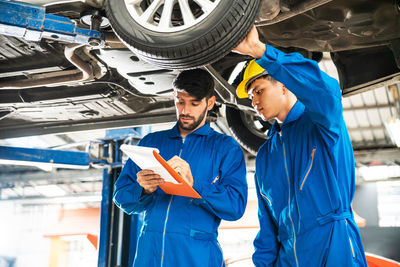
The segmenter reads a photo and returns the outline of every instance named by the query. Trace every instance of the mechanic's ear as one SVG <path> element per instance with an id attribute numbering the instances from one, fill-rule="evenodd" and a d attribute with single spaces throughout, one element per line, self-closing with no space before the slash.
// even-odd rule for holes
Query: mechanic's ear
<path id="1" fill-rule="evenodd" d="M 285 85 L 281 84 L 282 88 L 283 95 L 287 94 L 289 91 L 286 87 Z"/>
<path id="2" fill-rule="evenodd" d="M 207 106 L 207 110 L 211 110 L 212 109 L 214 105 L 216 100 L 215 96 L 211 96 L 208 100 Z"/>

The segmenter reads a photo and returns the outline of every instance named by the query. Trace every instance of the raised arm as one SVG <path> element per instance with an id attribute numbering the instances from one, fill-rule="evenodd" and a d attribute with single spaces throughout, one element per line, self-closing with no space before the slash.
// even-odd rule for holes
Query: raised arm
<path id="1" fill-rule="evenodd" d="M 271 46 L 266 45 L 266 52 L 257 62 L 260 66 L 267 70 L 271 77 L 281 82 L 304 104 L 311 120 L 316 124 L 322 127 L 322 131 L 326 133 L 333 140 L 337 140 L 340 130 L 342 119 L 342 114 L 341 93 L 339 85 L 337 81 L 319 69 L 317 62 L 305 58 L 298 53 L 287 54 Z"/>
<path id="2" fill-rule="evenodd" d="M 343 120 L 342 113 L 341 94 L 340 87 L 337 81 L 323 72 L 315 61 L 307 59 L 298 53 L 287 54 L 271 46 L 262 44 L 259 39 L 256 29 L 254 27 L 246 38 L 234 51 L 237 52 L 250 55 L 257 58 L 256 62 L 269 73 L 271 77 L 285 85 L 305 106 L 310 118 L 316 125 L 320 126 L 322 131 L 335 142 L 337 140 Z"/>

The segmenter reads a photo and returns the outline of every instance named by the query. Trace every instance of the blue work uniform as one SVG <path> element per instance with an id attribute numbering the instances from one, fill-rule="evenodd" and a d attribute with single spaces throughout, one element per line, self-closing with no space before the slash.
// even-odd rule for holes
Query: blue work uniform
<path id="1" fill-rule="evenodd" d="M 193 187 L 203 199 L 198 199 L 166 194 L 159 188 L 150 195 L 142 194 L 143 189 L 136 180 L 136 174 L 141 170 L 132 161 L 128 160 L 115 184 L 114 199 L 115 204 L 129 214 L 144 212 L 144 222 L 139 239 L 133 267 L 150 267 L 155 266 L 172 267 L 216 267 L 225 266 L 221 249 L 217 239 L 217 232 L 221 219 L 233 221 L 238 219 L 243 215 L 247 201 L 247 187 L 245 163 L 243 153 L 239 145 L 229 136 L 218 133 L 210 128 L 208 123 L 188 135 L 183 139 L 180 134 L 177 125 L 169 130 L 152 133 L 146 136 L 141 140 L 139 145 L 158 148 L 162 157 L 167 160 L 177 155 L 186 161 L 190 166 L 194 181 Z"/>
<path id="2" fill-rule="evenodd" d="M 268 45 L 263 57 L 255 61 L 276 80 L 282 82 L 298 99 L 281 125 L 275 122 L 267 134 L 267 140 L 258 152 L 256 160 L 256 186 L 258 197 L 260 230 L 254 242 L 255 250 L 253 261 L 256 266 L 305 266 L 309 267 L 328 266 L 367 266 L 358 228 L 354 220 L 351 205 L 355 189 L 355 165 L 352 147 L 343 116 L 340 87 L 337 81 L 320 70 L 317 63 L 304 57 L 297 53 L 287 54 Z"/>

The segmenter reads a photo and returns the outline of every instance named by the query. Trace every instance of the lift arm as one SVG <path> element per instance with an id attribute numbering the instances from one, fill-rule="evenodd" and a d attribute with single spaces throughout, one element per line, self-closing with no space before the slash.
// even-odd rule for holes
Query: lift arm
<path id="1" fill-rule="evenodd" d="M 0 34 L 22 38 L 23 38 L 29 41 L 39 41 L 43 38 L 73 43 L 87 44 L 93 46 L 104 46 L 104 34 L 98 31 L 81 28 L 77 27 L 73 21 L 67 18 L 61 16 L 50 14 L 46 14 L 45 7 L 31 5 L 23 3 L 0 0 Z"/>

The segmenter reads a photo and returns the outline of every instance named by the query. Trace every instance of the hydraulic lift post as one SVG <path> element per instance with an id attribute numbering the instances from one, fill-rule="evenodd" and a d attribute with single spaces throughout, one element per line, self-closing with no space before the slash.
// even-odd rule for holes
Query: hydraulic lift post
<path id="1" fill-rule="evenodd" d="M 87 169 L 91 165 L 104 166 L 101 208 L 98 267 L 132 266 L 143 216 L 139 214 L 128 215 L 119 210 L 113 203 L 112 198 L 114 184 L 122 168 L 122 153 L 119 149 L 120 145 L 128 140 L 133 144 L 149 131 L 150 127 L 140 127 L 135 130 L 127 129 L 107 131 L 107 137 L 100 141 L 103 154 L 101 158 L 92 158 L 90 153 L 73 151 L 6 147 L 0 147 L 0 160 L 13 164 L 49 164 L 54 167 L 60 167 Z M 32 5 L 20 2 L 0 0 L 0 34 L 22 38 L 29 41 L 39 41 L 43 38 L 69 43 L 75 43 L 99 47 L 105 46 L 105 35 L 99 30 L 101 23 L 99 16 L 95 15 L 91 17 L 92 23 L 92 29 L 79 28 L 75 22 L 65 17 L 46 13 L 45 7 Z"/>
<path id="2" fill-rule="evenodd" d="M 103 169 L 103 181 L 100 222 L 100 235 L 98 249 L 98 267 L 132 266 L 138 238 L 143 220 L 143 214 L 136 214 L 128 215 L 115 206 L 112 199 L 114 184 L 122 169 L 123 163 L 122 151 L 119 149 L 122 144 L 135 144 L 146 134 L 150 131 L 150 127 L 142 127 L 136 130 L 132 129 L 111 130 L 107 131 L 104 139 L 93 141 L 89 147 L 96 147 L 87 152 L 50 149 L 43 149 L 18 147 L 0 146 L 0 163 L 4 164 L 25 165 L 47 165 L 55 167 L 78 169 L 89 169 L 90 165 Z M 97 152 L 97 156 L 93 155 Z"/>

